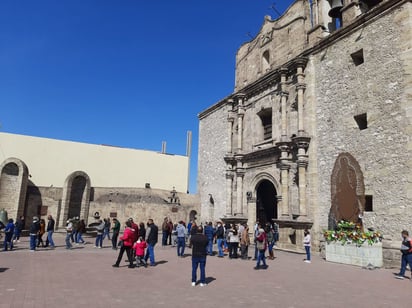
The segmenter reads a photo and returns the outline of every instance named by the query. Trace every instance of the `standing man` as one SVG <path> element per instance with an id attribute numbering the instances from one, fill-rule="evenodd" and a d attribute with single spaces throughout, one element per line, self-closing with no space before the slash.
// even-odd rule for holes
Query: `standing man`
<path id="1" fill-rule="evenodd" d="M 117 250 L 117 241 L 120 230 L 120 222 L 116 219 L 118 218 L 113 218 L 112 236 L 112 248 L 113 250 Z M 133 235 L 134 237 L 134 234 Z"/>
<path id="2" fill-rule="evenodd" d="M 185 246 L 186 234 L 186 229 L 183 224 L 183 221 L 179 221 L 179 222 L 176 228 L 177 234 L 177 255 L 181 257 L 185 256 L 184 255 Z"/>
<path id="3" fill-rule="evenodd" d="M 208 255 L 212 256 L 213 254 L 213 243 L 215 232 L 213 227 L 212 222 L 208 222 L 210 223 L 207 223 L 204 229 L 204 233 L 208 239 L 208 243 L 207 250 Z"/>
<path id="4" fill-rule="evenodd" d="M 71 249 L 72 247 L 71 240 L 73 232 L 73 225 L 72 220 L 68 219 L 66 225 L 66 237 L 65 241 L 66 245 L 66 249 Z"/>
<path id="5" fill-rule="evenodd" d="M 207 236 L 203 234 L 203 230 L 202 226 L 197 226 L 197 233 L 192 235 L 190 240 L 190 244 L 192 248 L 192 286 L 196 286 L 197 276 L 197 269 L 200 265 L 200 286 L 202 287 L 206 285 L 205 269 L 206 265 L 207 247 L 209 241 L 208 240 Z"/>
<path id="6" fill-rule="evenodd" d="M 224 256 L 223 248 L 224 238 L 225 233 L 224 228 L 221 222 L 219 221 L 217 224 L 216 234 L 218 253 L 218 257 L 223 258 Z"/>
<path id="7" fill-rule="evenodd" d="M 52 217 L 52 215 L 48 215 L 47 220 L 48 218 L 48 223 L 46 228 L 47 234 L 46 244 L 45 247 L 47 247 L 50 245 L 51 249 L 55 247 L 55 244 L 52 237 L 54 232 L 55 225 L 55 221 Z"/>
<path id="8" fill-rule="evenodd" d="M 15 226 L 13 238 L 13 242 L 20 242 L 19 237 L 20 239 L 20 235 L 25 226 L 25 221 L 24 216 L 20 216 L 17 220 L 15 224 Z"/>
<path id="9" fill-rule="evenodd" d="M 168 234 L 169 230 L 168 219 L 169 218 L 165 217 L 162 226 L 162 246 L 166 246 L 167 244 Z"/>
<path id="10" fill-rule="evenodd" d="M 36 250 L 36 245 L 38 233 L 40 229 L 39 218 L 36 216 L 33 217 L 33 222 L 31 223 L 29 231 L 30 239 L 30 251 L 33 252 Z"/>
<path id="11" fill-rule="evenodd" d="M 5 233 L 4 245 L 4 249 L 2 250 L 7 251 L 8 249 L 8 245 L 10 248 L 10 250 L 13 250 L 13 242 L 12 240 L 14 232 L 15 226 L 13 220 L 14 219 L 9 219 L 4 231 Z"/>
<path id="12" fill-rule="evenodd" d="M 30 251 L 35 251 L 36 249 L 37 235 L 39 232 L 40 228 L 39 217 L 35 216 L 33 218 L 33 222 L 31 223 L 29 231 L 30 237 Z"/>
<path id="13" fill-rule="evenodd" d="M 412 239 L 408 237 L 410 236 L 409 235 L 408 231 L 404 230 L 403 230 L 401 234 L 403 240 L 401 246 L 402 257 L 401 258 L 401 268 L 399 274 L 395 276 L 398 279 L 404 279 L 404 276 L 406 269 L 408 263 L 411 270 L 411 280 L 412 278 Z"/>
<path id="14" fill-rule="evenodd" d="M 96 234 L 95 248 L 102 248 L 103 240 L 103 235 L 105 226 L 105 222 L 100 219 L 99 221 L 99 225 L 96 226 L 97 236 Z"/>
<path id="15" fill-rule="evenodd" d="M 150 259 L 150 266 L 156 266 L 155 262 L 154 247 L 158 241 L 158 227 L 154 224 L 153 219 L 149 219 L 147 223 L 146 236 L 146 241 L 148 245 L 145 257 L 146 264 L 149 257 Z"/>

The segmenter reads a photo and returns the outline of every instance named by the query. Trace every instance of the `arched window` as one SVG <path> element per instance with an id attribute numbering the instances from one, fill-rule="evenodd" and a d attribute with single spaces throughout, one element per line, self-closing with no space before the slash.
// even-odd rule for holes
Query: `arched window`
<path id="1" fill-rule="evenodd" d="M 268 50 L 267 50 L 263 53 L 262 58 L 262 71 L 263 73 L 267 72 L 270 68 L 270 54 Z"/>

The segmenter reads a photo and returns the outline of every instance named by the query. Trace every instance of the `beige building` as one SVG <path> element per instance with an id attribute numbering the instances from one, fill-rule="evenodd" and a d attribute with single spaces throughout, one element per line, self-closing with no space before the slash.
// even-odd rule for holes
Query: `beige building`
<path id="1" fill-rule="evenodd" d="M 28 218 L 37 215 L 44 216 L 51 214 L 57 218 L 59 226 L 63 225 L 68 218 L 78 216 L 87 220 L 97 211 L 104 217 L 113 216 L 122 220 L 131 217 L 146 220 L 150 216 L 160 222 L 166 217 L 188 220 L 190 215 L 195 215 L 197 204 L 197 196 L 188 195 L 189 157 L 156 152 L 66 141 L 4 133 L 0 133 L 0 145 L 2 158 L 0 184 L 0 209 L 5 208 L 12 219 L 24 214 Z"/>
<path id="2" fill-rule="evenodd" d="M 297 0 L 276 21 L 267 16 L 257 36 L 239 48 L 236 58 L 235 88 L 233 93 L 199 114 L 199 168 L 198 183 L 202 217 L 232 221 L 262 222 L 275 221 L 280 225 L 280 248 L 302 252 L 303 229 L 312 229 L 313 251 L 320 251 L 323 239 L 322 230 L 334 227 L 339 219 L 361 222 L 364 226 L 381 230 L 384 235 L 384 259 L 387 264 L 397 258 L 399 233 L 403 229 L 411 229 L 412 207 L 411 114 L 412 106 L 412 2 L 404 0 L 316 1 Z"/>

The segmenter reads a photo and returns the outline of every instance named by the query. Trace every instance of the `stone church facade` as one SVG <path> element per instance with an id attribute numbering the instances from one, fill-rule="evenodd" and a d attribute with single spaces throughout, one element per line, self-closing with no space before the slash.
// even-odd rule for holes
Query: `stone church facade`
<path id="1" fill-rule="evenodd" d="M 303 229 L 311 228 L 314 251 L 320 251 L 322 246 L 322 230 L 333 227 L 337 220 L 343 219 L 362 223 L 364 227 L 378 229 L 384 234 L 384 258 L 387 264 L 398 258 L 399 234 L 402 229 L 411 229 L 412 207 L 411 113 L 412 107 L 412 2 L 404 0 L 318 1 L 297 0 L 276 21 L 267 16 L 257 36 L 239 48 L 236 59 L 235 91 L 199 114 L 199 170 L 198 181 L 202 218 L 212 220 L 247 221 L 250 226 L 257 221 L 276 221 L 280 227 L 280 248 L 302 252 Z"/>

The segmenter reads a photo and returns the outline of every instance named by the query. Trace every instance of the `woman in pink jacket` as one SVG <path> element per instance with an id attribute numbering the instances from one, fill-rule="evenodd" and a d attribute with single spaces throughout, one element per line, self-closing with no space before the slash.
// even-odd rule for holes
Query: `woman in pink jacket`
<path id="1" fill-rule="evenodd" d="M 119 265 L 122 259 L 124 252 L 125 251 L 126 251 L 129 262 L 129 268 L 134 268 L 132 254 L 132 249 L 134 240 L 134 236 L 135 232 L 132 228 L 131 222 L 129 221 L 128 221 L 125 223 L 126 227 L 123 234 L 123 235 L 120 239 L 122 243 L 117 260 L 115 264 L 113 264 L 113 267 L 119 267 Z"/>

